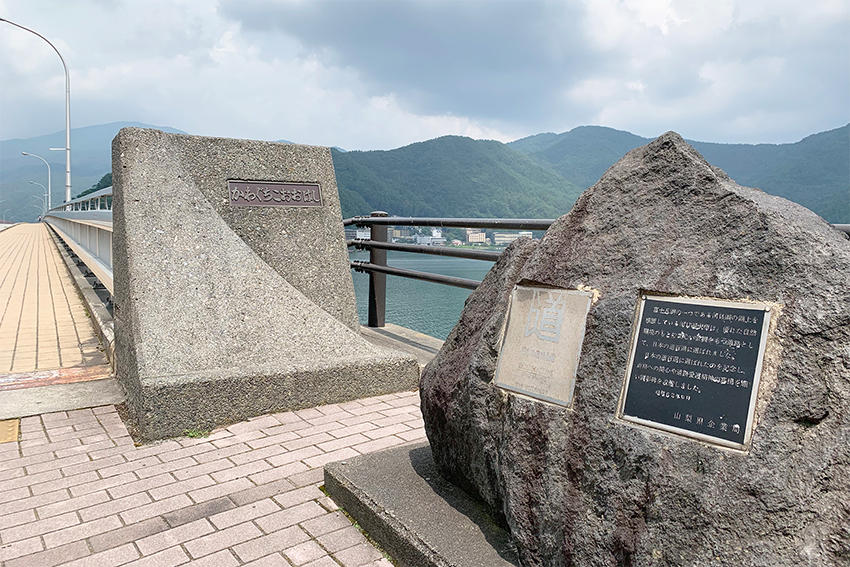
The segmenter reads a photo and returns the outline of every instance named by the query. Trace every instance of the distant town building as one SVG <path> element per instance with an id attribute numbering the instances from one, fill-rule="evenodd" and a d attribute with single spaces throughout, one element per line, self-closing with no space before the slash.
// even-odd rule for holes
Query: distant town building
<path id="1" fill-rule="evenodd" d="M 533 233 L 530 231 L 521 231 L 517 232 L 493 232 L 493 243 L 497 246 L 506 246 L 522 236 L 526 236 L 532 239 Z"/>
<path id="2" fill-rule="evenodd" d="M 371 239 L 371 229 L 367 227 L 355 227 L 345 227 L 345 237 L 347 240 L 358 239 L 364 239 L 366 240 Z"/>
<path id="3" fill-rule="evenodd" d="M 486 236 L 484 232 L 480 229 L 474 228 L 465 229 L 466 242 L 470 244 L 484 244 Z"/>
<path id="4" fill-rule="evenodd" d="M 407 238 L 412 236 L 412 231 L 411 227 L 392 227 L 391 236 L 393 238 Z"/>

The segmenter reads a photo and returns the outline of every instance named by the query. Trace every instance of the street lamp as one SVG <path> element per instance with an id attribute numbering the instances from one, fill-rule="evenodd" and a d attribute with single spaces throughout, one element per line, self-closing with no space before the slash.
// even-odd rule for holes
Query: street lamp
<path id="1" fill-rule="evenodd" d="M 28 183 L 40 186 L 45 192 L 45 196 L 31 195 L 32 198 L 38 199 L 42 202 L 44 209 L 45 214 L 49 209 L 47 201 L 48 197 L 48 193 L 44 185 L 34 181 L 28 181 Z"/>
<path id="2" fill-rule="evenodd" d="M 0 22 L 4 22 L 29 32 L 37 36 L 46 42 L 58 55 L 63 66 L 65 74 L 65 110 L 66 142 L 64 148 L 50 148 L 50 150 L 65 150 L 66 156 L 65 187 L 65 202 L 71 201 L 71 175 L 70 170 L 71 166 L 70 147 L 70 81 L 68 69 L 63 57 L 56 47 L 52 43 L 39 33 L 33 30 L 4 18 L 0 17 Z"/>
<path id="3" fill-rule="evenodd" d="M 22 151 L 22 155 L 28 156 L 35 157 L 39 159 L 44 162 L 47 167 L 48 176 L 47 193 L 47 201 L 48 209 L 50 208 L 51 202 L 50 190 L 51 184 L 51 169 L 49 163 L 42 157 L 38 155 Z"/>

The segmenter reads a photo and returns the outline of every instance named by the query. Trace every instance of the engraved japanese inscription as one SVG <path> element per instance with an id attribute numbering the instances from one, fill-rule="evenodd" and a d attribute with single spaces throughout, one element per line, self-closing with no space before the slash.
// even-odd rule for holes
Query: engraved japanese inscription
<path id="1" fill-rule="evenodd" d="M 675 297 L 644 296 L 640 301 L 628 369 L 618 416 L 622 419 L 728 447 L 744 449 L 749 445 L 754 408 L 770 316 L 769 306 L 761 304 Z"/>
<path id="2" fill-rule="evenodd" d="M 499 387 L 559 405 L 569 406 L 572 401 L 576 372 L 585 331 L 586 318 L 591 304 L 592 294 L 584 291 L 526 286 L 517 285 L 512 292 L 502 344 L 497 364 L 494 381 Z"/>
<path id="3" fill-rule="evenodd" d="M 299 207 L 315 207 L 322 206 L 322 201 L 320 185 L 313 183 L 262 182 L 250 181 L 228 180 L 229 206 L 240 207 L 271 207 L 276 206 Z"/>

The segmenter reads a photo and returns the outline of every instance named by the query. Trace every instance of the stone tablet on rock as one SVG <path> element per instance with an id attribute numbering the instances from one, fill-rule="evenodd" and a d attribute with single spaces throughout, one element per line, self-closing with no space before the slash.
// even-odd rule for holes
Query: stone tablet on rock
<path id="1" fill-rule="evenodd" d="M 169 134 L 155 130 L 124 128 L 113 141 L 113 189 L 116 373 L 128 394 L 128 405 L 144 438 L 176 436 L 191 428 L 205 429 L 265 413 L 312 406 L 414 388 L 419 374 L 415 358 L 376 347 L 361 339 L 334 175 L 329 148 Z"/>
<path id="2" fill-rule="evenodd" d="M 423 415 L 435 460 L 444 475 L 481 497 L 509 526 L 524 566 L 848 565 L 850 556 L 850 239 L 807 209 L 783 199 L 737 185 L 674 133 L 670 133 L 630 152 L 579 198 L 571 212 L 555 222 L 539 243 L 522 238 L 510 246 L 472 296 L 438 356 L 426 367 L 420 382 Z M 589 310 L 569 406 L 505 390 L 494 379 L 510 295 L 517 284 L 569 290 L 592 289 L 598 295 Z"/>

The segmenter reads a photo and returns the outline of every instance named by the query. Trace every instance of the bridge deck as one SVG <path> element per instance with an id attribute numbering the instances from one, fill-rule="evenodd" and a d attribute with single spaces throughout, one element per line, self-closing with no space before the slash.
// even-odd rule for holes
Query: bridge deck
<path id="1" fill-rule="evenodd" d="M 0 391 L 52 384 L 74 382 L 103 378 L 111 373 L 108 360 L 93 329 L 85 307 L 45 224 L 18 224 L 0 232 Z"/>

